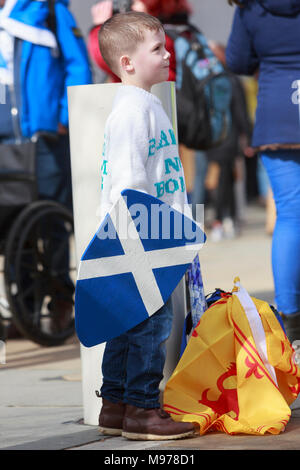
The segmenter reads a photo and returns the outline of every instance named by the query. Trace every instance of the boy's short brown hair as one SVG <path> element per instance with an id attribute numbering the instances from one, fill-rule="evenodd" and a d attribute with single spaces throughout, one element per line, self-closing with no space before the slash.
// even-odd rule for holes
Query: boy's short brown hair
<path id="1" fill-rule="evenodd" d="M 114 73 L 119 75 L 118 59 L 124 54 L 132 53 L 136 48 L 138 44 L 144 40 L 144 33 L 145 29 L 156 31 L 163 30 L 163 25 L 158 19 L 146 13 L 129 11 L 131 12 L 120 13 L 113 16 L 103 24 L 99 31 L 98 39 L 99 41 L 99 46 L 103 59 Z"/>

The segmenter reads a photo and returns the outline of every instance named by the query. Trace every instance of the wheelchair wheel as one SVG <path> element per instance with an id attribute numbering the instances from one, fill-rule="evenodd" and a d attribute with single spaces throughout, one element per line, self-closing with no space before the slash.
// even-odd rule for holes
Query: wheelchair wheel
<path id="1" fill-rule="evenodd" d="M 6 294 L 10 307 L 14 324 L 24 336 L 39 344 L 46 346 L 53 346 L 61 344 L 75 332 L 74 311 L 74 287 L 76 279 L 76 271 L 74 253 L 73 220 L 72 214 L 66 208 L 59 204 L 51 201 L 38 201 L 25 208 L 10 229 L 5 248 L 4 275 Z"/>

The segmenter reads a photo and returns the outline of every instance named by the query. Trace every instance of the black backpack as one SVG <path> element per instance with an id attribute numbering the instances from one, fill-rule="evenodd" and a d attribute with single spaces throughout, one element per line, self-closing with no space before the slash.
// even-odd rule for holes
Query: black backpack
<path id="1" fill-rule="evenodd" d="M 166 33 L 174 42 L 176 61 L 176 86 L 177 108 L 179 142 L 192 149 L 199 150 L 207 150 L 223 143 L 230 133 L 232 122 L 231 112 L 232 86 L 230 75 L 226 71 L 222 64 L 211 51 L 203 34 L 192 25 L 183 26 L 171 25 L 164 25 Z"/>

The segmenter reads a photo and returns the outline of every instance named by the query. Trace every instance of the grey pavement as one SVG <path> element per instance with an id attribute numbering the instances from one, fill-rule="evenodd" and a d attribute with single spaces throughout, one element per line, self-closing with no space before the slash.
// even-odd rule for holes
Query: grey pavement
<path id="1" fill-rule="evenodd" d="M 109 437 L 98 434 L 97 426 L 84 425 L 83 420 L 80 348 L 78 340 L 74 336 L 64 346 L 45 348 L 25 339 L 9 339 L 6 343 L 6 364 L 0 364 L 0 449 L 7 450 L 102 450 L 106 451 L 163 450 L 238 450 L 243 449 L 262 450 L 300 450 L 300 399 L 296 400 L 292 407 L 292 417 L 284 432 L 278 436 L 250 436 L 246 435 L 230 436 L 215 432 L 199 437 L 176 441 L 161 441 L 151 442 L 129 441 L 121 437 Z M 239 276 L 242 284 L 250 294 L 273 303 L 273 284 L 270 259 L 271 239 L 264 231 L 265 213 L 263 208 L 252 206 L 247 209 L 246 223 L 241 236 L 233 240 L 225 240 L 218 243 L 212 243 L 208 235 L 207 243 L 200 252 L 200 258 L 206 294 L 218 287 L 227 290 L 232 290 L 234 277 Z"/>

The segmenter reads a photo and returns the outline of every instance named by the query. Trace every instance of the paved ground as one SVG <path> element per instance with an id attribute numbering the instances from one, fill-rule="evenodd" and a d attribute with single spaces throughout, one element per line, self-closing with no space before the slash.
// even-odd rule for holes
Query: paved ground
<path id="1" fill-rule="evenodd" d="M 108 452 L 115 450 L 131 451 L 136 450 L 207 450 L 274 449 L 279 450 L 300 449 L 300 399 L 293 406 L 292 417 L 284 433 L 278 436 L 229 436 L 219 433 L 213 433 L 203 436 L 180 441 L 148 442 L 130 442 L 122 438 L 105 437 L 98 434 L 97 426 L 88 426 L 82 423 L 83 412 L 82 401 L 80 350 L 78 342 L 74 336 L 66 345 L 53 348 L 44 348 L 24 339 L 11 339 L 6 342 L 6 364 L 0 364 L 0 449 L 13 450 L 21 449 L 40 450 L 45 449 L 104 450 Z M 243 285 L 253 295 L 273 303 L 273 285 L 270 264 L 270 254 L 271 238 L 264 233 L 264 209 L 252 207 L 248 209 L 247 224 L 240 238 L 213 244 L 209 239 L 200 254 L 206 293 L 212 292 L 216 286 L 231 291 L 234 277 L 239 276 Z"/>

